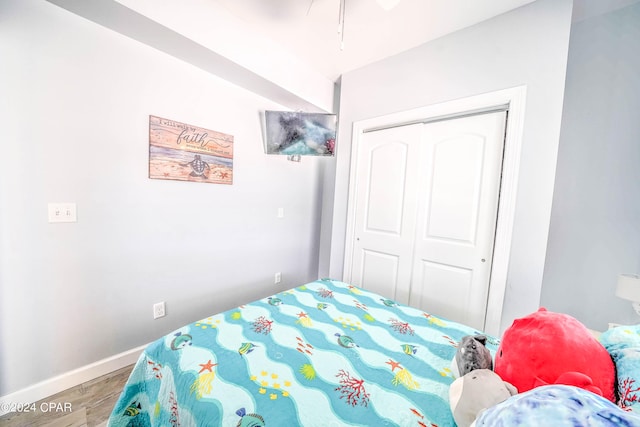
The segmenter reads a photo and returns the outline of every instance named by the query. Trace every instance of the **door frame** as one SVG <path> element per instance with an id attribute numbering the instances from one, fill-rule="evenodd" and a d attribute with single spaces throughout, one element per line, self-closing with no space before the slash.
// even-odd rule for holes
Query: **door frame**
<path id="1" fill-rule="evenodd" d="M 523 133 L 526 98 L 526 86 L 516 87 L 444 102 L 354 122 L 352 134 L 351 161 L 350 169 L 343 281 L 349 283 L 352 277 L 353 245 L 355 234 L 355 196 L 358 192 L 356 176 L 358 172 L 358 154 L 364 133 L 381 129 L 423 122 L 451 119 L 506 107 L 508 111 L 505 131 L 504 152 L 492 266 L 487 303 L 487 310 L 484 323 L 484 331 L 495 336 L 499 336 L 507 280 L 514 221 Z"/>

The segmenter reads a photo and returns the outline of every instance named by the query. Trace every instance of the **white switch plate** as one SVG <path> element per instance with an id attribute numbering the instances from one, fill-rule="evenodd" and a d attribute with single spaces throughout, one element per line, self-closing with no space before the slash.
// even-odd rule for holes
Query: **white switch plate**
<path id="1" fill-rule="evenodd" d="M 72 222 L 77 222 L 77 216 L 76 203 L 48 203 L 48 219 L 49 223 Z"/>
<path id="2" fill-rule="evenodd" d="M 277 218 L 284 218 L 284 208 L 280 207 L 281 208 L 278 208 L 277 214 Z"/>
<path id="3" fill-rule="evenodd" d="M 274 276 L 274 284 L 279 284 L 281 281 L 282 277 L 280 272 L 276 272 Z"/>

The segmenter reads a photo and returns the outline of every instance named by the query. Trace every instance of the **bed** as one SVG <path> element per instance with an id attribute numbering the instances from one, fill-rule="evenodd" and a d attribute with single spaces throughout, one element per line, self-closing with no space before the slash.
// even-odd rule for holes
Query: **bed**
<path id="1" fill-rule="evenodd" d="M 321 279 L 191 323 L 150 344 L 139 358 L 108 422 L 108 426 L 322 426 L 395 426 L 438 427 L 455 426 L 449 405 L 448 388 L 454 379 L 450 368 L 458 343 L 463 336 L 481 333 L 474 329 L 392 301 L 372 292 L 335 280 Z M 487 347 L 494 356 L 498 343 L 497 338 L 489 337 Z"/>

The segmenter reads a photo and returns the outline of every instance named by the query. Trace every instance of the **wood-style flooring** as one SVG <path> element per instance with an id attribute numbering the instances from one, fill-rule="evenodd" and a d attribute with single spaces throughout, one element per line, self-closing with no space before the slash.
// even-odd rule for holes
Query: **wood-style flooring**
<path id="1" fill-rule="evenodd" d="M 0 417 L 0 427 L 21 427 L 25 426 L 48 427 L 102 427 L 106 426 L 108 418 L 134 366 L 132 365 L 116 371 L 54 395 L 35 403 L 36 412 L 10 413 Z M 39 408 L 45 408 L 44 412 Z"/>

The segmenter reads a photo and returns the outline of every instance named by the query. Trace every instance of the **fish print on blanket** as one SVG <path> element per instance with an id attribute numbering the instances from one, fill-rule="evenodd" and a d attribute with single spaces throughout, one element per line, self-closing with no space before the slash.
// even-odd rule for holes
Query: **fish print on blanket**
<path id="1" fill-rule="evenodd" d="M 151 426 L 149 417 L 147 413 L 142 410 L 142 406 L 138 401 L 134 401 L 126 408 L 124 412 L 124 416 L 128 418 L 127 427 L 147 427 Z"/>
<path id="2" fill-rule="evenodd" d="M 410 344 L 402 344 L 402 348 L 404 353 L 411 356 L 415 355 L 417 352 L 417 346 Z"/>
<path id="3" fill-rule="evenodd" d="M 205 318 L 176 330 L 148 346 L 137 363 L 109 420 L 108 426 L 212 426 L 357 425 L 455 427 L 448 401 L 448 388 L 453 380 L 449 368 L 456 351 L 456 343 L 464 336 L 476 333 L 474 329 L 402 304 L 356 286 L 328 279 L 320 279 Z M 494 339 L 487 347 L 495 355 L 498 341 Z"/>
<path id="4" fill-rule="evenodd" d="M 243 342 L 238 350 L 238 352 L 241 356 L 247 354 L 251 353 L 256 347 L 256 345 L 250 342 Z"/>

